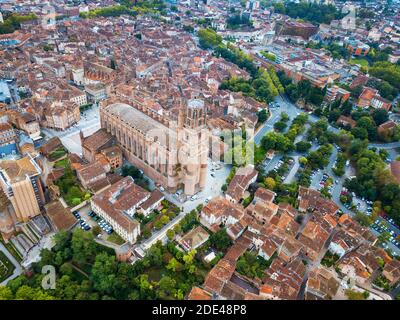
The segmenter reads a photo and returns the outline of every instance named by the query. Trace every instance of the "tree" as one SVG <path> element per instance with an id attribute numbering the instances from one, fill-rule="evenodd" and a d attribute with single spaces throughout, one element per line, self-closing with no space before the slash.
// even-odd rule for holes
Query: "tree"
<path id="1" fill-rule="evenodd" d="M 146 274 L 142 274 L 137 277 L 136 282 L 138 283 L 140 291 L 140 295 L 142 299 L 146 298 L 149 296 L 150 292 L 153 287 L 149 281 L 148 279 L 148 275 Z"/>
<path id="2" fill-rule="evenodd" d="M 92 270 L 92 275 L 93 285 L 95 289 L 100 291 L 103 294 L 110 294 L 113 292 L 114 286 L 118 272 L 117 263 L 114 256 L 110 256 L 106 253 L 101 253 L 97 254 Z"/>
<path id="3" fill-rule="evenodd" d="M 389 120 L 389 116 L 387 111 L 384 109 L 375 109 L 373 113 L 372 112 L 372 116 L 375 122 L 378 126 L 385 122 Z"/>
<path id="4" fill-rule="evenodd" d="M 269 132 L 268 134 L 263 137 L 261 142 L 265 150 L 274 150 L 278 151 L 285 152 L 289 151 L 293 149 L 293 145 L 291 141 L 285 136 L 281 134 L 274 132 Z"/>
<path id="5" fill-rule="evenodd" d="M 174 258 L 171 258 L 168 263 L 166 267 L 167 269 L 173 271 L 171 272 L 176 272 L 181 270 L 182 269 L 182 265 L 179 261 Z"/>
<path id="6" fill-rule="evenodd" d="M 235 14 L 232 16 L 228 17 L 227 21 L 226 19 L 227 25 L 227 27 L 230 29 L 236 29 L 244 25 L 252 27 L 252 23 L 249 18 L 250 17 L 243 15 L 239 14 Z"/>
<path id="7" fill-rule="evenodd" d="M 360 223 L 362 225 L 367 227 L 371 225 L 372 222 L 371 221 L 368 216 L 360 212 L 356 212 L 356 216 L 355 214 L 354 219 Z"/>
<path id="8" fill-rule="evenodd" d="M 263 123 L 267 120 L 268 116 L 266 109 L 264 109 L 260 110 L 257 114 L 258 120 L 259 123 Z"/>
<path id="9" fill-rule="evenodd" d="M 73 269 L 70 263 L 67 262 L 67 263 L 62 264 L 60 268 L 60 272 L 64 275 L 68 275 L 71 276 L 73 272 Z"/>
<path id="10" fill-rule="evenodd" d="M 331 122 L 336 122 L 342 113 L 341 110 L 337 109 L 333 109 L 335 110 L 330 111 L 328 117 L 328 121 Z"/>
<path id="11" fill-rule="evenodd" d="M 355 138 L 363 140 L 368 139 L 368 132 L 365 128 L 355 127 L 350 131 Z"/>
<path id="12" fill-rule="evenodd" d="M 163 265 L 162 264 L 162 257 L 161 242 L 157 242 L 157 243 L 151 246 L 147 253 L 146 257 L 148 258 L 152 265 L 159 266 Z"/>
<path id="13" fill-rule="evenodd" d="M 194 249 L 190 251 L 185 255 L 183 256 L 183 260 L 186 266 L 187 265 L 191 265 L 193 262 L 194 258 L 196 254 L 197 253 L 195 249 Z"/>
<path id="14" fill-rule="evenodd" d="M 174 229 L 175 234 L 178 234 L 182 232 L 182 229 L 180 223 L 179 223 L 175 225 L 173 231 Z"/>
<path id="15" fill-rule="evenodd" d="M 162 225 L 165 225 L 169 223 L 170 221 L 169 217 L 167 215 L 163 215 L 160 219 L 160 223 L 161 221 Z"/>
<path id="16" fill-rule="evenodd" d="M 159 220 L 155 221 L 154 225 L 155 229 L 160 230 L 163 226 L 163 224 L 160 218 Z"/>
<path id="17" fill-rule="evenodd" d="M 12 300 L 13 298 L 13 294 L 10 288 L 9 288 L 5 286 L 1 286 L 0 284 L 0 300 Z"/>
<path id="18" fill-rule="evenodd" d="M 308 151 L 311 147 L 311 143 L 303 141 L 299 141 L 295 146 L 296 146 L 296 151 L 300 152 L 298 153 L 303 153 Z"/>
<path id="19" fill-rule="evenodd" d="M 200 29 L 198 32 L 199 41 L 200 45 L 203 49 L 208 49 L 213 48 L 219 45 L 222 41 L 222 37 L 217 34 L 214 30 L 210 29 Z"/>
<path id="20" fill-rule="evenodd" d="M 24 285 L 19 288 L 18 289 L 15 295 L 15 299 L 18 300 L 54 300 L 54 297 L 46 293 L 45 293 L 38 288 L 33 288 L 29 286 L 25 285 Z"/>
<path id="21" fill-rule="evenodd" d="M 212 234 L 209 239 L 212 246 L 216 248 L 218 250 L 226 250 L 231 244 L 231 240 L 226 232 L 225 228 L 223 228 L 221 229 L 215 233 Z"/>
<path id="22" fill-rule="evenodd" d="M 175 235 L 175 231 L 172 229 L 168 229 L 170 230 L 167 230 L 166 234 L 168 238 L 168 239 L 172 241 L 174 239 Z"/>
<path id="23" fill-rule="evenodd" d="M 286 2 L 284 3 L 278 2 L 273 4 L 275 12 L 286 14 L 292 18 L 297 19 L 299 18 L 314 23 L 319 23 L 317 24 L 325 23 L 329 24 L 332 20 L 337 19 L 341 19 L 342 15 L 340 11 L 333 5 L 329 4 L 329 5 L 314 3 L 301 2 L 297 3 L 293 2 Z"/>
<path id="24" fill-rule="evenodd" d="M 131 165 L 124 165 L 121 170 L 121 172 L 124 177 L 129 176 L 130 176 L 135 179 L 141 179 L 143 178 L 143 174 L 140 170 L 135 167 Z"/>
<path id="25" fill-rule="evenodd" d="M 366 298 L 363 292 L 359 292 L 348 289 L 345 293 L 349 300 L 365 300 Z"/>
<path id="26" fill-rule="evenodd" d="M 274 190 L 274 189 L 276 185 L 276 184 L 275 180 L 271 177 L 266 177 L 264 181 L 264 184 L 266 188 L 270 190 Z"/>
<path id="27" fill-rule="evenodd" d="M 377 238 L 380 243 L 384 243 L 388 242 L 391 236 L 390 233 L 385 231 L 386 232 L 382 232 Z"/>
<path id="28" fill-rule="evenodd" d="M 143 232 L 142 234 L 143 238 L 147 239 L 151 237 L 151 231 L 147 228 L 145 228 L 144 227 Z"/>
<path id="29" fill-rule="evenodd" d="M 96 252 L 96 243 L 92 240 L 94 240 L 93 235 L 80 229 L 76 229 L 73 233 L 71 242 L 71 246 L 73 254 L 73 260 L 79 263 L 84 263 L 88 261 L 92 261 L 94 259 Z"/>
<path id="30" fill-rule="evenodd" d="M 176 281 L 173 279 L 167 276 L 163 276 L 158 283 L 157 290 L 157 294 L 158 298 L 163 299 L 171 298 L 172 297 L 175 290 L 176 285 Z"/>
<path id="31" fill-rule="evenodd" d="M 396 88 L 400 89 L 400 66 L 389 62 L 384 61 L 382 62 L 377 62 L 369 69 L 369 73 L 373 76 L 386 81 L 390 84 Z"/>
<path id="32" fill-rule="evenodd" d="M 308 162 L 307 158 L 305 157 L 300 157 L 299 159 L 299 163 L 304 166 L 306 166 Z"/>
<path id="33" fill-rule="evenodd" d="M 362 116 L 357 122 L 356 127 L 360 128 L 364 128 L 368 133 L 368 139 L 371 141 L 375 141 L 377 138 L 377 130 L 376 125 L 372 118 L 368 116 Z"/>
<path id="34" fill-rule="evenodd" d="M 288 126 L 286 122 L 282 121 L 279 121 L 274 124 L 274 129 L 280 132 L 283 132 L 287 127 Z"/>

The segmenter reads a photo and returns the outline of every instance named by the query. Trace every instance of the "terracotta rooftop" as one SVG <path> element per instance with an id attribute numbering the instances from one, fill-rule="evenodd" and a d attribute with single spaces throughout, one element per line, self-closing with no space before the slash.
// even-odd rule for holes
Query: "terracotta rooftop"
<path id="1" fill-rule="evenodd" d="M 119 225 L 128 232 L 132 232 L 139 224 L 138 222 L 125 214 L 125 211 L 139 205 L 149 197 L 149 192 L 134 183 L 134 180 L 129 176 L 117 182 L 107 189 L 96 195 L 91 200 L 104 211 L 113 219 L 118 222 Z"/>
<path id="2" fill-rule="evenodd" d="M 76 222 L 76 220 L 69 210 L 64 207 L 59 200 L 51 202 L 44 206 L 46 207 L 45 208 L 46 212 L 53 224 L 59 232 L 60 231 L 65 231 L 70 229 Z"/>
<path id="3" fill-rule="evenodd" d="M 216 197 L 211 200 L 207 205 L 202 208 L 202 213 L 210 216 L 213 215 L 217 217 L 224 216 L 232 216 L 236 218 L 236 219 L 240 219 L 243 215 L 244 214 L 243 210 L 245 210 L 240 206 L 236 205 L 232 203 L 226 199 L 222 197 Z"/>
<path id="4" fill-rule="evenodd" d="M 188 300 L 212 300 L 212 295 L 203 289 L 202 289 L 198 287 L 193 287 L 188 296 Z"/>
<path id="5" fill-rule="evenodd" d="M 238 201 L 242 198 L 244 193 L 249 186 L 250 183 L 253 178 L 257 176 L 258 172 L 252 167 L 250 166 L 246 166 L 248 167 L 242 167 L 238 168 L 234 176 L 229 184 L 226 194 L 233 198 L 234 200 Z"/>
<path id="6" fill-rule="evenodd" d="M 4 171 L 12 182 L 16 182 L 18 181 L 25 180 L 27 176 L 34 176 L 40 174 L 40 171 L 38 171 L 37 165 L 34 159 L 28 156 L 25 157 L 18 160 L 5 160 L 0 162 L 0 170 L 4 170 Z"/>
<path id="7" fill-rule="evenodd" d="M 103 146 L 111 140 L 114 139 L 113 136 L 104 129 L 100 129 L 97 131 L 89 136 L 84 138 L 82 144 L 82 146 L 92 151 L 97 151 Z"/>

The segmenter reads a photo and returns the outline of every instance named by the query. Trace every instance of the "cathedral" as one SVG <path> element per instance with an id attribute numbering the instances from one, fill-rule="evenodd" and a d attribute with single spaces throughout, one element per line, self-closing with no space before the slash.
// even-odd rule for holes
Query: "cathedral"
<path id="1" fill-rule="evenodd" d="M 180 106 L 170 110 L 165 110 L 158 105 L 142 102 L 125 97 L 114 95 L 101 103 L 100 110 L 101 127 L 116 137 L 117 141 L 124 153 L 125 158 L 135 166 L 143 171 L 146 176 L 165 187 L 170 193 L 180 189 L 187 195 L 193 195 L 204 188 L 207 175 L 207 163 L 209 143 L 209 137 L 206 125 L 206 113 L 204 101 L 199 99 L 191 99 L 183 101 Z"/>

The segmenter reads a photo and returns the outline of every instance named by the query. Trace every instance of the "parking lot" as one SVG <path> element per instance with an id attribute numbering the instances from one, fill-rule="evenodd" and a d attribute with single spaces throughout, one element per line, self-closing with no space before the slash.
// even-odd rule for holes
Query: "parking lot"
<path id="1" fill-rule="evenodd" d="M 113 231 L 110 225 L 106 223 L 103 219 L 96 215 L 94 213 L 91 209 L 90 205 L 87 205 L 82 208 L 72 213 L 78 221 L 77 227 L 78 227 L 86 231 L 91 231 L 94 227 L 98 226 L 101 228 L 101 232 L 98 236 L 98 238 L 102 238 L 104 239 L 113 232 Z"/>
<path id="2" fill-rule="evenodd" d="M 173 194 L 169 194 L 164 192 L 168 200 L 168 195 L 172 198 L 174 203 L 182 206 L 185 212 L 189 211 L 195 208 L 200 204 L 208 203 L 208 201 L 222 193 L 221 188 L 229 174 L 232 167 L 221 162 L 214 162 L 209 159 L 208 162 L 208 169 L 205 188 L 193 196 L 187 197 L 184 195 L 183 190 L 179 190 Z M 160 188 L 162 192 L 163 190 Z"/>
<path id="3" fill-rule="evenodd" d="M 371 225 L 371 228 L 380 234 L 386 233 L 388 236 L 388 242 L 391 242 L 390 243 L 400 249 L 399 233 L 394 230 L 395 228 L 397 229 L 396 225 L 394 223 L 393 219 L 387 219 L 380 217 Z M 389 247 L 387 243 L 384 243 L 383 246 L 386 249 L 390 248 Z"/>

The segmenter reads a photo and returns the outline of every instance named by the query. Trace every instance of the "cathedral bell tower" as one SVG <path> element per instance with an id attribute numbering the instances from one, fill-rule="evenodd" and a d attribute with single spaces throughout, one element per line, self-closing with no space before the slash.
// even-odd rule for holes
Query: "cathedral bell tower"
<path id="1" fill-rule="evenodd" d="M 206 182 L 207 170 L 208 144 L 208 136 L 206 128 L 206 115 L 204 101 L 199 99 L 192 99 L 187 102 L 187 105 L 185 111 L 182 142 L 183 146 L 180 150 L 180 154 L 183 166 L 184 178 L 184 191 L 186 195 L 191 195 L 204 188 Z"/>
<path id="2" fill-rule="evenodd" d="M 192 129 L 195 129 L 204 127 L 206 122 L 206 114 L 205 110 L 204 101 L 199 99 L 192 99 L 188 101 L 186 109 L 185 127 Z"/>

